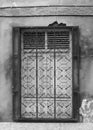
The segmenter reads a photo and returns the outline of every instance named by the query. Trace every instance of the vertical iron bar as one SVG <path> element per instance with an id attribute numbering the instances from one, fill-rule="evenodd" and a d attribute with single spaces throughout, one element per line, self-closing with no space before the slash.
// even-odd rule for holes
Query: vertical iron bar
<path id="1" fill-rule="evenodd" d="M 21 107 L 22 101 L 22 92 L 21 94 L 22 86 L 22 81 L 21 83 L 22 75 L 22 56 L 24 55 L 22 55 L 24 51 L 23 48 L 24 50 L 23 45 L 23 33 L 21 31 L 21 35 L 20 38 L 21 36 L 20 41 L 21 46 L 20 51 L 20 63 L 21 61 L 20 66 L 20 72 L 21 70 L 20 75 L 21 79 L 20 80 L 20 88 L 21 86 L 20 93 L 20 118 L 22 114 L 21 115 L 22 111 Z"/>
<path id="2" fill-rule="evenodd" d="M 72 108 L 73 104 L 73 88 L 74 90 L 73 86 L 74 76 L 74 71 L 73 73 L 74 69 L 73 62 L 73 57 L 72 59 L 73 55 L 73 51 L 72 44 L 75 44 L 73 43 L 72 42 L 72 33 L 70 29 L 69 34 L 69 46 L 70 50 L 69 53 L 71 53 L 71 65 L 72 69 L 71 67 L 72 71 L 71 70 L 72 74 L 71 79 L 72 81 L 71 88 L 70 88 L 72 93 L 71 94 L 71 105 L 72 109 L 71 107 L 72 111 L 72 117 L 73 115 L 73 106 Z"/>
<path id="3" fill-rule="evenodd" d="M 54 48 L 53 46 L 54 50 L 54 119 L 56 119 L 56 53 L 55 48 L 56 42 L 55 44 L 55 38 L 54 40 Z M 55 37 L 56 39 L 55 29 L 54 30 L 54 39 Z"/>
<path id="4" fill-rule="evenodd" d="M 19 39 L 19 49 L 18 47 L 19 53 L 18 51 L 19 55 L 19 70 L 20 68 L 19 72 L 19 76 L 20 84 L 19 88 L 20 94 L 20 105 L 19 103 L 20 110 L 19 115 L 20 113 L 20 119 L 21 117 L 21 44 L 24 44 L 22 43 L 21 42 L 21 31 L 19 29 L 19 36 L 20 34 Z"/>
<path id="5" fill-rule="evenodd" d="M 48 45 L 47 40 L 48 42 L 47 37 L 47 32 L 45 32 L 45 49 L 46 51 L 48 47 L 46 46 Z"/>
<path id="6" fill-rule="evenodd" d="M 36 117 L 38 120 L 38 53 L 37 42 L 36 45 Z M 37 41 L 37 30 L 36 32 L 36 43 Z"/>

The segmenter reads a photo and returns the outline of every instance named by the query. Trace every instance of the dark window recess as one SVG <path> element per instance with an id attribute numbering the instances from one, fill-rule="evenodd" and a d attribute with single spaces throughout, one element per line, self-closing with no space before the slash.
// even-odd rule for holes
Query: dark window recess
<path id="1" fill-rule="evenodd" d="M 59 31 L 55 32 L 51 31 L 52 32 L 48 32 L 48 48 L 51 49 L 55 48 L 56 49 L 69 49 L 69 31 L 64 32 L 66 31 Z"/>
<path id="2" fill-rule="evenodd" d="M 25 32 L 23 35 L 23 36 L 24 49 L 36 49 L 36 48 L 40 49 L 44 49 L 45 44 L 44 46 L 45 42 L 45 32 Z"/>

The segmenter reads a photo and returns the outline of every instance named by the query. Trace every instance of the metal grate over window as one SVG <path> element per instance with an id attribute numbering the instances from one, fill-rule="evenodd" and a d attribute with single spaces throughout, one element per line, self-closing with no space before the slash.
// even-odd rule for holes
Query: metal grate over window
<path id="1" fill-rule="evenodd" d="M 73 115 L 72 110 L 73 112 L 72 103 L 72 52 L 72 35 L 70 31 L 66 30 L 67 31 L 59 30 L 54 29 L 56 30 L 51 29 L 53 30 L 49 30 L 41 31 L 43 30 L 37 31 L 35 30 L 31 31 L 31 30 L 27 32 L 27 31 L 24 32 L 21 39 L 22 44 L 21 45 L 21 117 L 26 119 L 29 118 L 33 120 L 38 120 L 43 119 L 44 120 L 50 119 L 54 120 L 67 119 L 71 119 Z"/>

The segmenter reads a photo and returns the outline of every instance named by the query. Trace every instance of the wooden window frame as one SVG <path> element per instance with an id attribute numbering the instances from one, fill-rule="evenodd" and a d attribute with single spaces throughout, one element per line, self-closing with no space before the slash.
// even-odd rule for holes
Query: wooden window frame
<path id="1" fill-rule="evenodd" d="M 79 58 L 79 27 L 77 26 L 65 26 L 61 27 L 13 27 L 13 119 L 14 121 L 27 122 L 79 122 L 79 109 L 80 105 L 79 103 L 80 99 L 79 90 Z M 39 29 L 44 30 L 48 29 L 49 30 L 54 29 L 61 30 L 59 29 L 66 30 L 70 30 L 72 33 L 72 54 L 73 58 L 72 63 L 73 74 L 72 78 L 73 82 L 73 95 L 71 96 L 75 97 L 73 99 L 73 118 L 68 120 L 69 119 L 54 120 L 56 119 L 50 120 L 51 119 L 43 120 L 37 120 L 25 119 L 21 118 L 21 81 L 21 63 L 21 31 L 23 30 L 27 30 L 31 29 L 32 30 L 36 28 L 37 30 Z M 77 85 L 75 85 L 75 81 L 76 80 L 77 81 Z M 76 75 L 75 69 L 76 67 L 77 73 Z M 74 79 L 75 78 L 76 78 L 75 80 Z"/>

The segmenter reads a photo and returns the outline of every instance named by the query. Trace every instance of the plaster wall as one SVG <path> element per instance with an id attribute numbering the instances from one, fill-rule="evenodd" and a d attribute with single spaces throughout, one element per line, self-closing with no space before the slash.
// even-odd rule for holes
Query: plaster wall
<path id="1" fill-rule="evenodd" d="M 53 130 L 51 129 L 56 130 L 69 130 L 67 129 L 72 130 L 85 130 L 83 129 L 88 130 L 92 130 L 93 128 L 93 124 L 89 123 L 90 124 L 86 123 L 87 124 L 83 123 L 78 123 L 80 124 L 76 123 L 75 124 L 69 123 L 71 124 L 63 123 L 65 124 L 61 123 L 46 123 L 48 124 L 44 123 L 0 123 L 0 130 L 29 130 L 27 129 L 32 130 L 37 130 L 38 127 L 38 130 Z"/>
<path id="2" fill-rule="evenodd" d="M 25 0 L 27 1 L 21 0 L 0 0 L 0 7 L 16 6 L 40 6 L 45 5 L 43 6 L 52 5 L 83 5 L 85 6 L 88 5 L 86 6 L 91 5 L 89 6 L 93 5 L 93 0 Z"/>
<path id="3" fill-rule="evenodd" d="M 85 130 L 83 129 L 88 130 L 92 130 L 93 128 L 93 124 L 89 123 L 90 124 L 86 123 L 87 124 L 83 123 L 81 123 L 77 124 L 79 123 L 74 124 L 70 123 L 71 124 L 63 123 L 65 124 L 61 123 L 46 123 L 48 124 L 44 123 L 0 123 L 0 130 L 27 130 L 28 129 L 33 130 L 37 130 L 38 127 L 38 130 L 53 130 L 51 129 L 56 130 L 69 130 L 67 129 L 72 130 Z"/>

